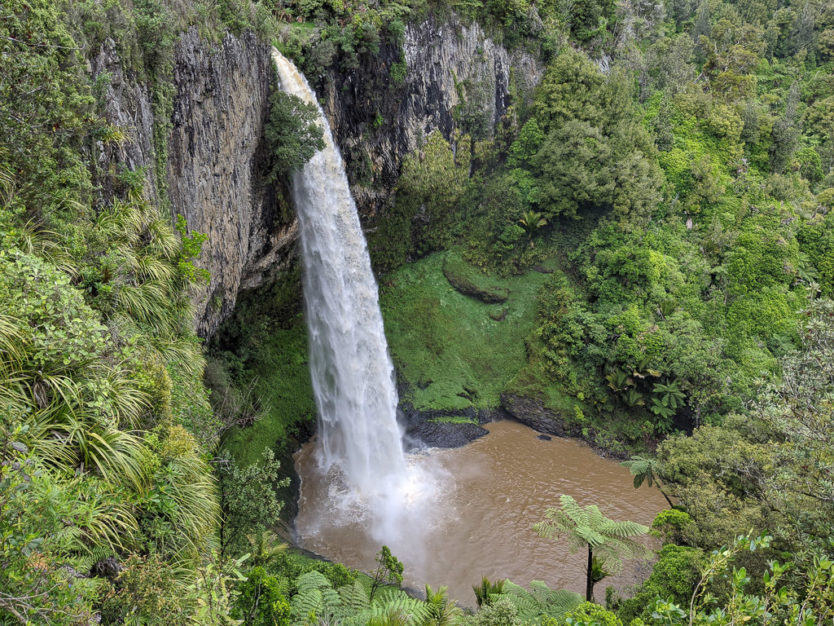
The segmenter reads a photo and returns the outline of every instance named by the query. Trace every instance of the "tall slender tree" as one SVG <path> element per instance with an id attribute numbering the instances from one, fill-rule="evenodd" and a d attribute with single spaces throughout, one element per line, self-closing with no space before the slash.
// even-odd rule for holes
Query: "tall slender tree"
<path id="1" fill-rule="evenodd" d="M 646 534 L 650 528 L 631 521 L 616 521 L 608 518 L 602 514 L 596 505 L 581 507 L 570 495 L 562 495 L 560 499 L 561 507 L 547 509 L 544 520 L 534 525 L 534 529 L 541 537 L 552 539 L 567 538 L 572 552 L 583 548 L 587 548 L 586 591 L 586 601 L 592 601 L 594 584 L 593 567 L 595 558 L 609 571 L 613 573 L 621 568 L 623 559 L 640 558 L 648 558 L 650 550 L 634 538 Z"/>

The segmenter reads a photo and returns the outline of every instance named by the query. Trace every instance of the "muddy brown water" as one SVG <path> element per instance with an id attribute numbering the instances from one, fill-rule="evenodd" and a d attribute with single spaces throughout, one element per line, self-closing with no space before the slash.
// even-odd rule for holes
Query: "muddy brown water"
<path id="1" fill-rule="evenodd" d="M 489 434 L 459 449 L 431 451 L 410 457 L 413 464 L 445 474 L 412 510 L 405 511 L 398 524 L 401 535 L 385 540 L 405 565 L 404 585 L 414 588 L 448 586 L 450 596 L 466 607 L 476 604 L 472 588 L 484 575 L 493 580 L 507 578 L 526 587 L 531 580 L 542 580 L 552 588 L 564 588 L 583 593 L 586 552 L 570 553 L 566 541 L 555 542 L 538 537 L 531 527 L 543 518 L 546 508 L 558 505 L 560 494 L 571 494 L 581 505 L 596 504 L 605 515 L 616 520 L 631 520 L 648 525 L 667 504 L 658 490 L 644 486 L 635 490 L 628 470 L 614 460 L 603 458 L 581 442 L 554 437 L 549 441 L 539 440 L 538 433 L 517 423 L 508 421 L 488 424 Z M 322 476 L 316 464 L 315 441 L 305 445 L 296 455 L 296 468 L 302 480 L 296 529 L 301 547 L 367 572 L 375 570 L 374 558 L 381 544 L 361 515 L 349 515 L 335 504 L 333 480 Z M 627 562 L 621 572 L 602 581 L 596 588 L 596 598 L 602 601 L 607 585 L 624 592 L 647 577 L 651 566 L 646 562 Z"/>

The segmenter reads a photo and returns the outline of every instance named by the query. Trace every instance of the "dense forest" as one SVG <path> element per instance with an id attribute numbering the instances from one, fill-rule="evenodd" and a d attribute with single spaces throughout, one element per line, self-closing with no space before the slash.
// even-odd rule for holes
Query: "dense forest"
<path id="1" fill-rule="evenodd" d="M 824 0 L 404 0 L 194 0 L 3 0 L 0 14 L 0 624 L 634 624 L 827 623 L 834 616 L 834 5 Z M 385 198 L 365 219 L 389 341 L 405 402 L 453 422 L 481 417 L 519 397 L 530 399 L 564 431 L 624 460 L 636 482 L 660 486 L 670 503 L 650 528 L 611 520 L 565 496 L 534 529 L 546 540 L 563 537 L 589 554 L 587 598 L 527 581 L 473 580 L 478 607 L 458 608 L 442 588 L 415 594 L 400 589 L 404 564 L 381 545 L 377 572 L 363 573 L 290 550 L 283 542 L 296 495 L 290 453 L 315 429 L 297 263 L 292 260 L 259 288 L 241 292 L 234 311 L 211 337 L 196 332 L 194 303 L 216 279 L 200 260 L 217 244 L 173 209 L 166 183 L 175 92 L 175 47 L 189 29 L 211 50 L 245 34 L 284 52 L 318 87 L 371 66 L 386 51 L 385 85 L 370 85 L 372 115 L 361 128 L 368 142 L 385 135 L 398 123 L 381 113 L 390 94 L 407 80 L 406 31 L 413 24 L 479 25 L 496 45 L 534 59 L 542 78 L 533 90 L 511 72 L 509 102 L 497 121 L 484 114 L 485 86 L 457 80 L 452 128 L 432 131 L 398 163 L 396 180 L 379 176 L 358 152 L 344 151 L 351 182 Z M 314 109 L 274 89 L 264 129 L 262 181 L 284 218 L 291 220 L 290 177 L 322 144 Z M 130 79 L 148 87 L 152 162 L 141 168 L 111 157 L 136 139 L 104 114 L 113 73 L 92 71 L 94 57 L 112 47 Z M 653 572 L 632 594 L 592 592 L 619 559 L 650 555 Z M 475 303 L 451 315 L 436 297 L 441 284 L 492 303 L 492 326 L 469 332 Z M 653 555 L 630 538 L 649 532 L 657 538 Z"/>

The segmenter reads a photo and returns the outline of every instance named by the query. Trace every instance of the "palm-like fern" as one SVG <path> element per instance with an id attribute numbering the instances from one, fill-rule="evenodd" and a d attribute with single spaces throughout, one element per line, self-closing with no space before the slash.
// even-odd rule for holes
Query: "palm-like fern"
<path id="1" fill-rule="evenodd" d="M 643 406 L 645 403 L 643 397 L 641 393 L 635 389 L 631 388 L 626 391 L 622 396 L 623 399 L 626 405 L 633 408 L 639 406 Z"/>
<path id="2" fill-rule="evenodd" d="M 582 597 L 577 593 L 565 590 L 552 590 L 543 581 L 531 581 L 531 592 L 507 580 L 504 585 L 503 592 L 494 598 L 508 598 L 517 609 L 519 619 L 525 624 L 539 624 L 548 619 L 560 617 L 582 603 Z"/>
<path id="3" fill-rule="evenodd" d="M 492 596 L 502 593 L 505 580 L 500 580 L 493 583 L 488 578 L 484 576 L 480 584 L 481 585 L 473 586 L 473 591 L 476 597 L 478 608 L 490 604 Z"/>
<path id="4" fill-rule="evenodd" d="M 656 383 L 653 388 L 654 395 L 650 409 L 654 414 L 659 416 L 666 422 L 665 427 L 668 431 L 672 426 L 667 421 L 676 414 L 678 408 L 682 406 L 685 400 L 685 395 L 680 389 L 677 381 L 673 381 L 667 384 Z"/>
<path id="5" fill-rule="evenodd" d="M 452 624 L 458 618 L 463 615 L 463 611 L 458 607 L 454 601 L 448 598 L 447 587 L 440 587 L 436 592 L 427 584 L 425 588 L 426 596 L 426 604 L 429 614 L 427 621 L 425 622 L 426 626 L 446 626 Z"/>
<path id="6" fill-rule="evenodd" d="M 634 382 L 627 373 L 618 368 L 609 372 L 605 377 L 608 382 L 608 386 L 615 391 L 621 391 Z"/>
<path id="7" fill-rule="evenodd" d="M 623 559 L 647 557 L 651 552 L 634 538 L 647 533 L 649 529 L 645 526 L 629 521 L 615 521 L 604 516 L 594 504 L 581 508 L 570 495 L 562 495 L 560 499 L 561 507 L 547 509 L 544 520 L 534 525 L 534 529 L 540 536 L 551 539 L 567 538 L 571 551 L 586 548 L 588 552 L 588 560 L 586 576 L 586 599 L 591 602 L 593 594 L 592 562 L 595 554 L 608 570 L 615 572 L 621 568 Z"/>
<path id="8" fill-rule="evenodd" d="M 529 210 L 524 212 L 519 220 L 519 223 L 527 234 L 530 243 L 530 247 L 533 247 L 533 237 L 539 229 L 547 225 L 547 220 L 541 213 L 531 210 Z"/>
<path id="9" fill-rule="evenodd" d="M 657 460 L 652 458 L 637 455 L 628 460 L 620 464 L 628 468 L 633 477 L 634 488 L 637 489 L 645 482 L 649 487 L 656 486 L 667 501 L 670 507 L 674 506 L 669 497 L 663 489 L 662 484 L 657 476 L 658 466 Z"/>
<path id="10" fill-rule="evenodd" d="M 283 543 L 276 535 L 267 530 L 259 530 L 259 531 L 247 537 L 251 548 L 251 558 L 249 562 L 254 566 L 266 566 L 270 565 L 283 555 L 287 548 L 287 544 Z"/>

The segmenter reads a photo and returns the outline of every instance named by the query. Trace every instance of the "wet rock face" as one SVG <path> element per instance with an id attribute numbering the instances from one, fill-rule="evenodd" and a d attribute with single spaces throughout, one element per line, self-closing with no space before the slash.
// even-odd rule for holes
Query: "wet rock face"
<path id="1" fill-rule="evenodd" d="M 521 91 L 530 91 L 538 82 L 541 72 L 535 61 L 528 53 L 520 51 L 509 52 L 489 39 L 478 24 L 463 24 L 453 17 L 449 22 L 439 24 L 429 21 L 407 28 L 405 36 L 404 51 L 408 73 L 406 81 L 407 91 L 402 110 L 407 121 L 403 133 L 408 148 L 414 149 L 428 132 L 438 128 L 448 137 L 454 128 L 453 109 L 466 101 L 465 111 L 480 117 L 489 135 L 510 104 L 511 72 L 513 67 Z"/>
<path id="2" fill-rule="evenodd" d="M 194 298 L 197 311 L 197 331 L 204 336 L 209 336 L 232 311 L 239 291 L 258 286 L 268 273 L 286 265 L 297 235 L 297 220 L 285 223 L 279 218 L 274 189 L 262 181 L 263 163 L 265 158 L 264 129 L 268 114 L 268 96 L 275 79 L 269 48 L 258 42 L 253 33 L 246 33 L 239 39 L 227 34 L 220 46 L 212 49 L 193 28 L 182 35 L 176 47 L 174 74 L 175 97 L 168 146 L 168 186 L 172 215 L 184 214 L 189 228 L 209 235 L 199 259 L 199 265 L 209 270 L 212 280 L 207 288 L 197 289 Z"/>
<path id="3" fill-rule="evenodd" d="M 151 95 L 149 87 L 123 68 L 121 60 L 116 51 L 117 43 L 108 37 L 90 63 L 92 76 L 107 83 L 101 100 L 104 105 L 103 115 L 109 123 L 123 130 L 128 140 L 120 143 L 98 144 L 94 158 L 99 172 L 107 172 L 110 165 L 116 166 L 116 172 L 123 168 L 135 170 L 144 166 L 147 170 L 145 190 L 146 197 L 157 200 L 153 161 L 153 148 L 152 143 L 154 119 L 151 106 Z M 107 203 L 114 194 L 112 177 L 102 176 L 96 180 L 100 188 L 100 203 Z"/>
<path id="4" fill-rule="evenodd" d="M 452 15 L 447 22 L 430 20 L 406 27 L 402 49 L 390 43 L 383 44 L 378 55 L 354 70 L 346 72 L 334 72 L 318 80 L 317 89 L 346 162 L 348 174 L 361 216 L 367 218 L 385 210 L 398 176 L 403 157 L 417 149 L 431 132 L 438 130 L 449 140 L 462 117 L 489 136 L 509 105 L 512 80 L 522 94 L 529 94 L 541 78 L 542 68 L 528 52 L 508 51 L 488 38 L 478 24 L 465 24 Z M 397 63 L 405 63 L 406 73 L 401 83 L 396 83 L 394 70 Z"/>
<path id="5" fill-rule="evenodd" d="M 201 39 L 195 27 L 182 34 L 175 48 L 173 77 L 174 97 L 167 146 L 167 195 L 173 221 L 179 213 L 186 218 L 188 229 L 209 235 L 195 264 L 210 271 L 210 285 L 193 288 L 192 299 L 196 310 L 195 326 L 200 336 L 210 336 L 233 310 L 239 290 L 258 286 L 272 272 L 282 269 L 292 253 L 298 230 L 297 222 L 280 220 L 274 189 L 260 180 L 264 157 L 263 132 L 268 113 L 268 97 L 274 74 L 269 47 L 261 44 L 251 32 L 237 38 L 229 34 L 218 44 Z M 158 182 L 155 178 L 154 125 L 151 88 L 122 67 L 114 42 L 108 40 L 90 63 L 94 78 L 105 72 L 110 76 L 104 113 L 109 122 L 120 127 L 128 138 L 121 146 L 103 147 L 97 158 L 99 170 L 105 172 L 112 166 L 134 170 L 143 166 L 147 172 L 146 196 L 156 203 L 161 201 Z M 102 177 L 102 202 L 107 202 L 114 192 L 107 177 Z"/>
<path id="6" fill-rule="evenodd" d="M 562 417 L 553 411 L 543 406 L 541 402 L 535 399 L 507 393 L 501 395 L 501 405 L 515 420 L 539 432 L 562 437 L 579 435 L 573 428 L 568 427 Z"/>

